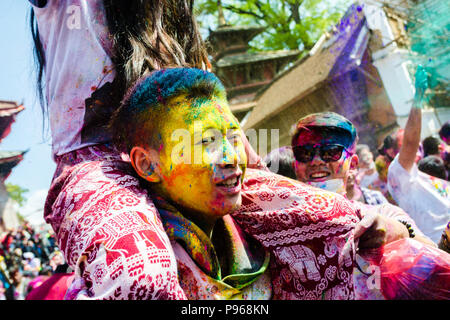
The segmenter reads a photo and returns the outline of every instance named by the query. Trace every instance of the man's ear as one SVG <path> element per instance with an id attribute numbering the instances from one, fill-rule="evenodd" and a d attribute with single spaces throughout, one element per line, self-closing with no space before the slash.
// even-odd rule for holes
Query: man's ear
<path id="1" fill-rule="evenodd" d="M 156 159 L 153 159 L 151 151 L 138 146 L 136 146 L 131 149 L 130 156 L 131 163 L 134 169 L 139 176 L 148 181 L 153 183 L 157 183 L 161 181 L 161 179 L 158 173 L 155 169 Z"/>
<path id="2" fill-rule="evenodd" d="M 350 165 L 350 169 L 357 169 L 358 167 L 359 161 L 359 157 L 355 154 L 353 154 L 351 160 Z"/>

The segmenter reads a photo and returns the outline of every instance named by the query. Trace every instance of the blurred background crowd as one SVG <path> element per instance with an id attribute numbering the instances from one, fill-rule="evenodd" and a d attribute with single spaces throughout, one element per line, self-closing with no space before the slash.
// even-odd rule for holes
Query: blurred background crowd
<path id="1" fill-rule="evenodd" d="M 17 228 L 3 232 L 0 236 L 0 300 L 24 300 L 31 289 L 38 286 L 55 273 L 66 271 L 66 266 L 64 262 L 64 258 L 56 243 L 53 231 L 46 228 L 39 228 L 38 230 L 25 220 L 22 225 Z"/>

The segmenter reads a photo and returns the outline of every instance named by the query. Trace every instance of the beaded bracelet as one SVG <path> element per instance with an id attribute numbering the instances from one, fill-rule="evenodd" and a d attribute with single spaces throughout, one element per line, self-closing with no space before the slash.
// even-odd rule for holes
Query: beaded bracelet
<path id="1" fill-rule="evenodd" d="M 414 238 L 415 236 L 414 230 L 411 226 L 411 224 L 405 221 L 403 221 L 399 220 L 400 223 L 404 224 L 408 231 L 409 235 L 410 238 Z"/>

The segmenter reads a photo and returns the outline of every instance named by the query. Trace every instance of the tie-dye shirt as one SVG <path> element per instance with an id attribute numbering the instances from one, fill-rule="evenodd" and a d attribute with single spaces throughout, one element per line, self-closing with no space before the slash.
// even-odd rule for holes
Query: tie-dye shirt
<path id="1" fill-rule="evenodd" d="M 109 141 L 105 126 L 112 112 L 117 106 L 120 97 L 114 96 L 117 90 L 113 90 L 115 83 L 115 71 L 110 58 L 112 47 L 111 39 L 106 26 L 105 15 L 102 0 L 66 0 L 62 1 L 50 0 L 30 0 L 36 17 L 40 38 L 45 56 L 45 93 L 48 105 L 49 119 L 51 131 L 53 155 L 60 155 L 87 146 Z"/>

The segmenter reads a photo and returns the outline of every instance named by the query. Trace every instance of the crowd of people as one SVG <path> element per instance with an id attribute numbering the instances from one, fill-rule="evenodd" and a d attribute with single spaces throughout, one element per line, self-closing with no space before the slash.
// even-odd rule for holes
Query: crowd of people
<path id="1" fill-rule="evenodd" d="M 356 126 L 342 115 L 330 112 L 307 115 L 298 121 L 291 145 L 273 153 L 264 161 L 253 149 L 228 105 L 225 87 L 212 72 L 206 49 L 192 13 L 193 2 L 188 0 L 121 3 L 110 0 L 76 0 L 64 2 L 49 0 L 32 0 L 31 22 L 38 72 L 37 82 L 44 111 L 49 113 L 56 170 L 45 204 L 44 217 L 55 233 L 55 239 L 67 267 L 58 294 L 50 294 L 55 287 L 47 280 L 28 293 L 35 299 L 52 296 L 69 299 L 351 299 L 415 298 L 425 296 L 422 287 L 433 282 L 435 299 L 450 299 L 448 287 L 450 262 L 447 251 L 449 219 L 448 175 L 435 177 L 440 159 L 448 172 L 448 124 L 441 129 L 442 142 L 435 147 L 433 139 L 424 140 L 420 154 L 421 115 L 424 93 L 428 86 L 426 69 L 419 67 L 415 76 L 416 95 L 405 128 L 386 138 L 375 159 L 369 147 L 360 144 Z M 399 242 L 411 250 L 423 249 L 426 268 L 405 270 L 402 274 L 421 272 L 422 282 L 387 292 L 382 287 L 368 285 L 375 262 L 370 252 Z M 21 271 L 37 277 L 41 266 L 51 260 L 45 249 L 22 252 L 31 246 L 26 236 L 20 259 L 26 260 Z M 73 5 L 79 8 L 76 24 L 54 23 L 73 13 Z M 20 288 L 20 281 L 10 280 L 8 288 Z M 43 254 L 48 258 L 31 263 Z"/>
<path id="2" fill-rule="evenodd" d="M 24 300 L 34 287 L 38 286 L 55 273 L 60 271 L 65 265 L 63 256 L 56 243 L 54 232 L 45 228 L 37 228 L 25 221 L 17 228 L 0 233 L 0 300 Z"/>

